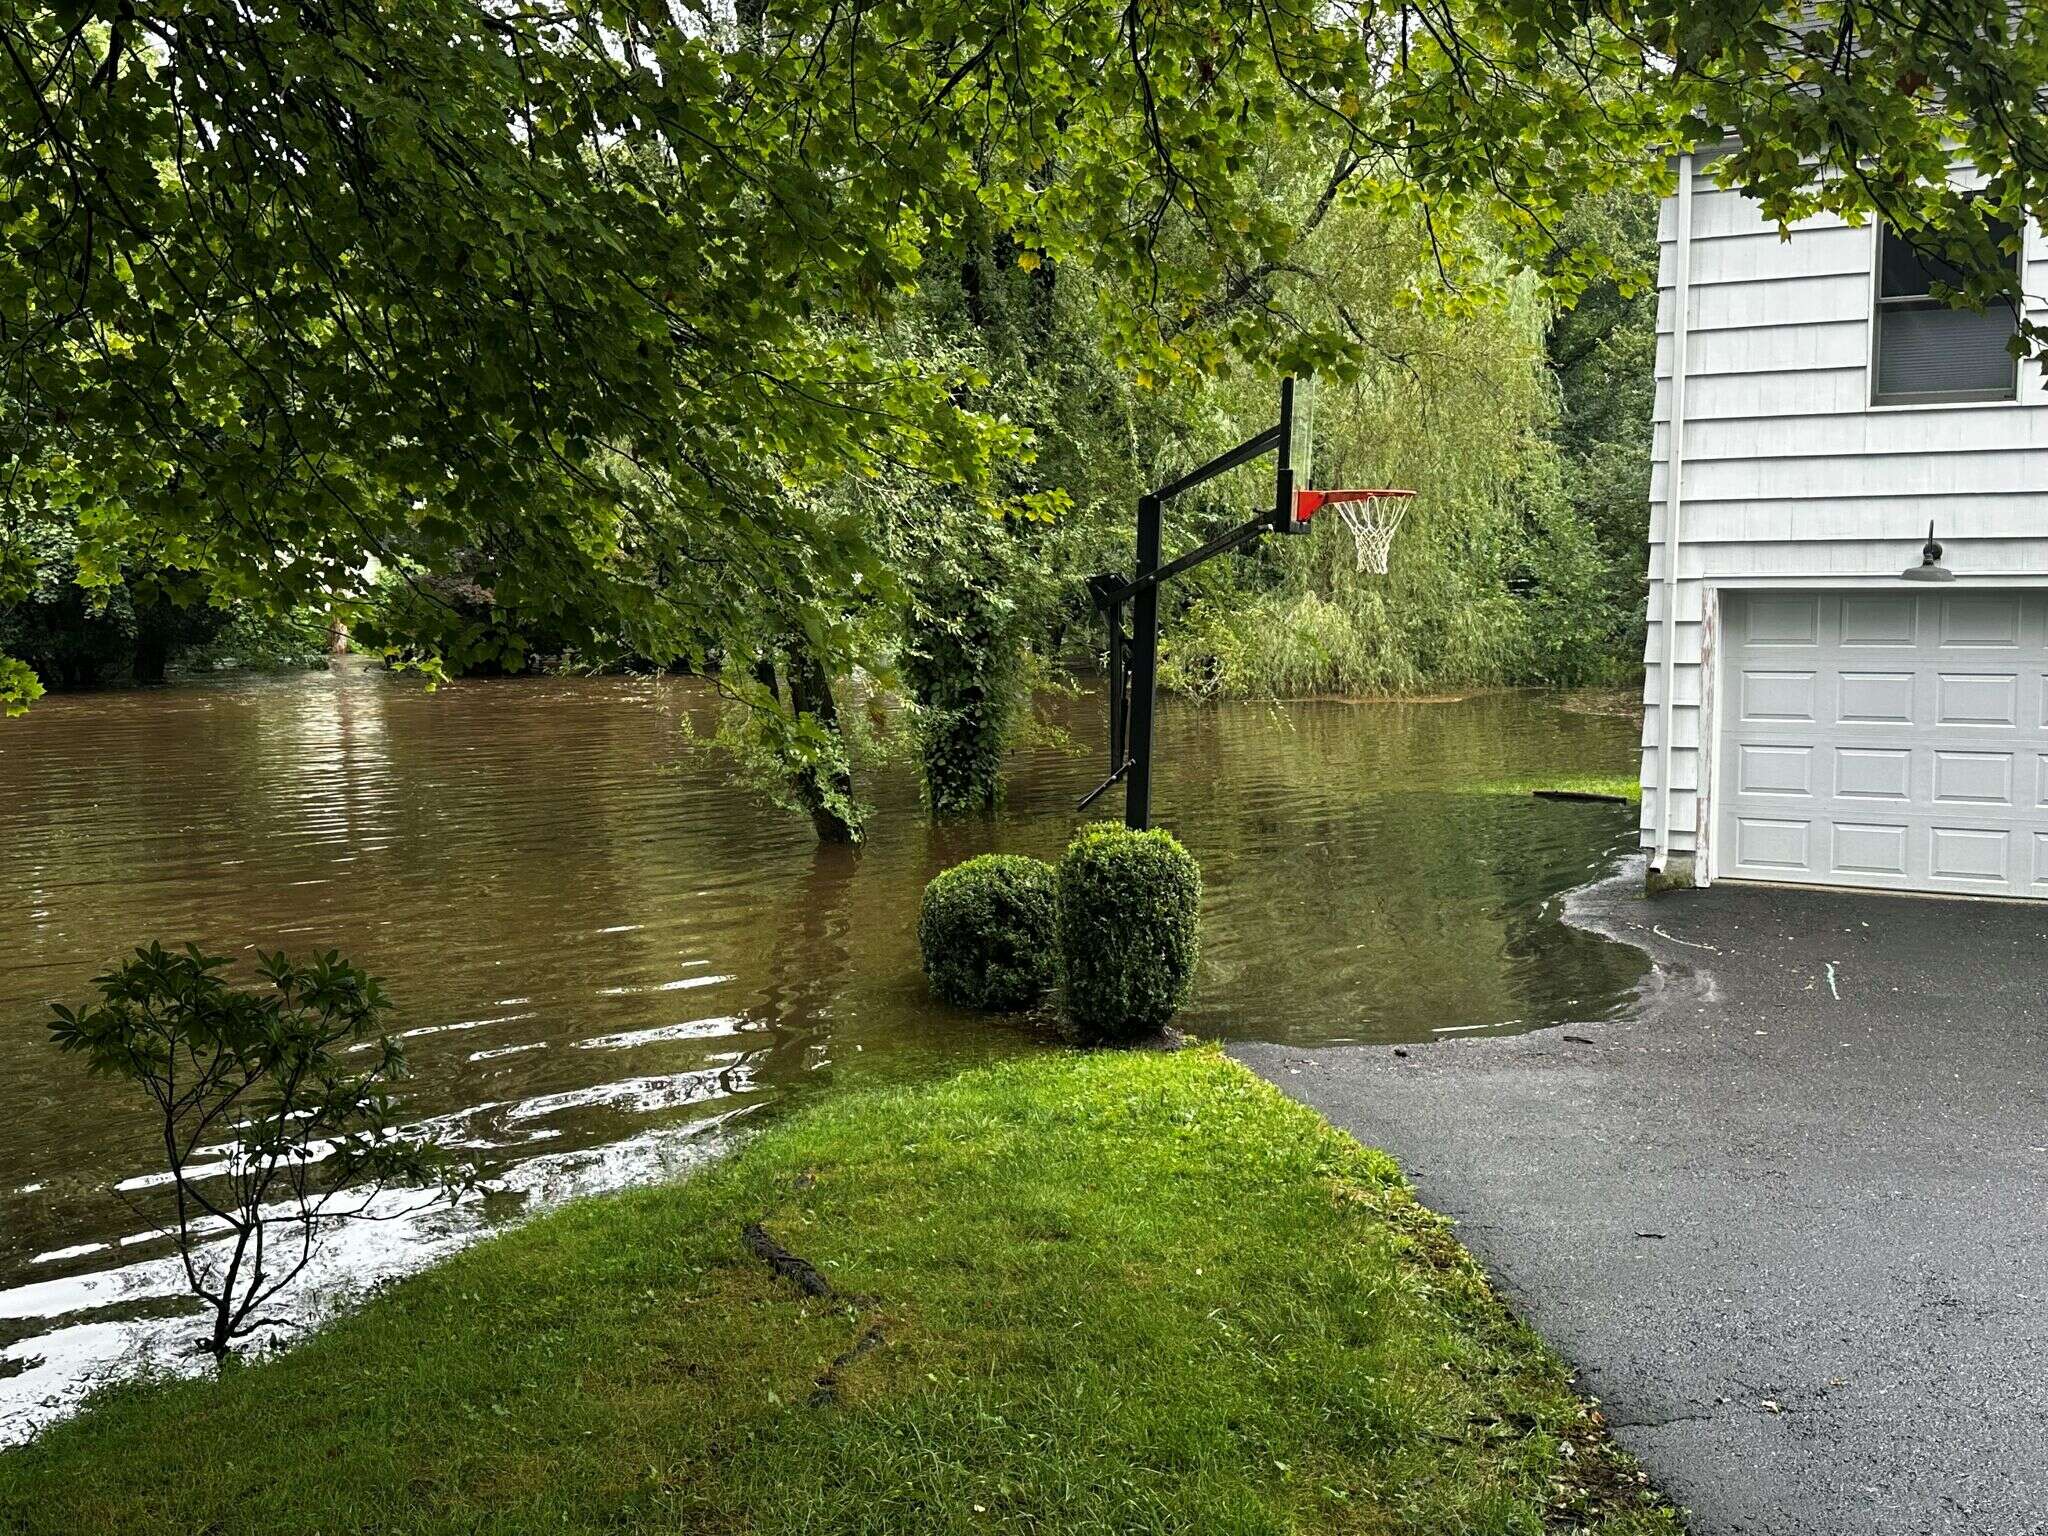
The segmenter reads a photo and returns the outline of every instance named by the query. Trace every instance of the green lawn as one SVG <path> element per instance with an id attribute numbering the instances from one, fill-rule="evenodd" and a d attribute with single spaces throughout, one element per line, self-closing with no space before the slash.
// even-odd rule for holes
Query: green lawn
<path id="1" fill-rule="evenodd" d="M 764 1132 L 733 1159 L 682 1184 L 576 1204 L 397 1286 L 279 1359 L 207 1380 L 118 1389 L 25 1449 L 0 1455 L 0 1528 L 12 1532 L 629 1532 L 1119 1533 L 1676 1531 L 1539 1342 L 1505 1312 L 1442 1220 L 1416 1205 L 1396 1169 L 1210 1049 L 1173 1054 L 1042 1054 L 919 1089 L 848 1095 Z M 834 1295 L 812 1299 L 747 1247 L 752 1222 L 828 1276 Z"/>
<path id="2" fill-rule="evenodd" d="M 1615 797 L 1632 803 L 1641 803 L 1641 784 L 1636 776 L 1562 775 L 1545 778 L 1520 778 L 1487 780 L 1463 787 L 1466 792 L 1493 795 L 1523 796 L 1549 792 Z"/>

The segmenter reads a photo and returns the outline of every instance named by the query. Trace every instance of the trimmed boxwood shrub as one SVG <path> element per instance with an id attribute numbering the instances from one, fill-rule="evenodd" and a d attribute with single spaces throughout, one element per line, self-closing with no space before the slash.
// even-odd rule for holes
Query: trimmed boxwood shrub
<path id="1" fill-rule="evenodd" d="M 1200 868 L 1172 835 L 1157 829 L 1136 833 L 1112 822 L 1085 827 L 1070 845 L 1058 867 L 1060 939 L 1070 1017 L 1083 1034 L 1099 1040 L 1125 1043 L 1160 1031 L 1192 993 L 1199 946 Z"/>
<path id="2" fill-rule="evenodd" d="M 1017 1010 L 1031 1005 L 1051 990 L 1057 975 L 1056 883 L 1053 870 L 1041 861 L 1020 855 L 986 854 L 941 872 L 925 887 L 917 926 L 924 970 L 935 996 L 951 1004 L 995 1011 Z"/>

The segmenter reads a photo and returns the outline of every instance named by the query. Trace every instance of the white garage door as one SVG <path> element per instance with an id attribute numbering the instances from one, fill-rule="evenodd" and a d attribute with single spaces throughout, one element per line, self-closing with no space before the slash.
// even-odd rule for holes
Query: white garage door
<path id="1" fill-rule="evenodd" d="M 2048 897 L 2048 593 L 1919 591 L 1724 594 L 1714 866 L 1721 877 L 1991 895 Z"/>

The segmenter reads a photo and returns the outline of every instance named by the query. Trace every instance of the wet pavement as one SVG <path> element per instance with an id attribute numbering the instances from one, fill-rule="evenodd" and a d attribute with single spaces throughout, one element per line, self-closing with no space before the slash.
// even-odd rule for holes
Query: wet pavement
<path id="1" fill-rule="evenodd" d="M 1398 1156 L 1426 1202 L 1449 1215 L 1510 1300 L 1575 1367 L 1616 1431 L 1699 1533 L 2029 1533 L 2048 1524 L 2048 906 L 1728 887 L 1645 901 L 1639 865 L 1571 900 L 1574 921 L 1644 947 L 1658 963 L 1630 1017 L 1516 1036 L 1404 1047 L 1235 1045 L 1232 1052 L 1357 1136 Z"/>

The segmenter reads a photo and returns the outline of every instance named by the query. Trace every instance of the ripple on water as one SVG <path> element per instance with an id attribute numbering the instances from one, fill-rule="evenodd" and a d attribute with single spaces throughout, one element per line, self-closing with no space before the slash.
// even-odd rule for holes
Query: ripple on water
<path id="1" fill-rule="evenodd" d="M 1076 824 L 1072 800 L 1097 778 L 1101 727 L 1093 698 L 1049 703 L 1089 756 L 1041 748 L 1019 755 L 999 821 L 929 826 L 901 768 L 871 778 L 876 835 L 861 853 L 815 847 L 805 826 L 738 793 L 688 743 L 715 727 L 717 699 L 693 680 L 565 679 L 453 684 L 431 693 L 411 679 L 352 672 L 47 699 L 0 736 L 0 910 L 24 915 L 0 960 L 0 1049 L 0 1298 L 0 1440 L 60 1413 L 90 1381 L 151 1354 L 176 1366 L 195 1325 L 171 1248 L 127 1203 L 161 1194 L 148 1126 L 112 1084 L 88 1079 L 42 1041 L 47 1000 L 83 998 L 94 975 L 139 941 L 192 939 L 245 962 L 260 948 L 340 949 L 387 980 L 414 1073 L 404 1099 L 418 1126 L 477 1164 L 497 1194 L 334 1233 L 293 1302 L 296 1321 L 318 1320 L 350 1294 L 469 1242 L 513 1210 L 672 1175 L 721 1149 L 747 1117 L 837 1083 L 897 1079 L 1033 1047 L 1031 1029 L 962 1016 L 931 1004 L 918 973 L 913 920 L 921 884 L 946 863 L 992 848 L 1055 857 Z M 1641 972 L 1637 954 L 1561 925 L 1555 896 L 1600 871 L 1632 834 L 1626 812 L 1461 793 L 1486 778 L 1630 771 L 1636 727 L 1529 696 L 1493 694 L 1456 705 L 1165 706 L 1156 808 L 1205 864 L 1204 973 L 1186 1023 L 1201 1035 L 1305 1041 L 1454 1038 L 1605 1015 L 1624 1005 Z"/>

